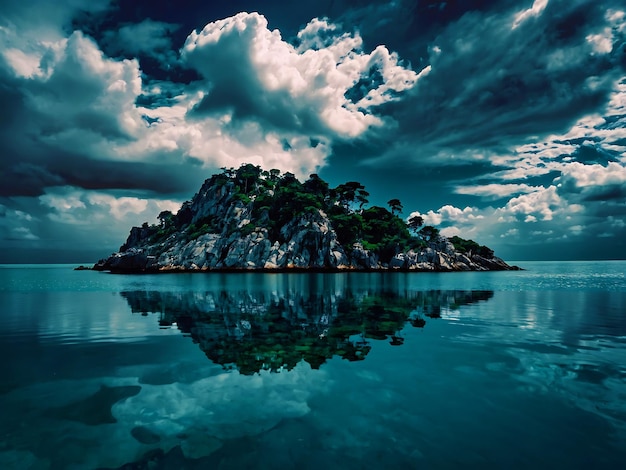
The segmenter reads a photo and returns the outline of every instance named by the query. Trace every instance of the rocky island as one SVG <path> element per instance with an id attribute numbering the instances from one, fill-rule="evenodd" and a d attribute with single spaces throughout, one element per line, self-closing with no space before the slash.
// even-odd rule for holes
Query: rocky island
<path id="1" fill-rule="evenodd" d="M 176 214 L 165 210 L 158 215 L 159 224 L 132 227 L 128 238 L 119 251 L 95 264 L 93 269 L 121 273 L 212 271 L 279 271 L 283 270 L 338 271 L 350 270 L 463 271 L 510 270 L 519 268 L 509 265 L 494 255 L 492 250 L 473 241 L 456 237 L 448 238 L 441 236 L 436 228 L 423 225 L 423 219 L 417 215 L 406 222 L 398 216 L 403 207 L 398 199 L 388 201 L 390 209 L 378 206 L 367 207 L 369 194 L 361 184 L 353 181 L 332 188 L 315 173 L 302 183 L 291 173 L 282 173 L 278 170 L 265 171 L 251 164 L 245 164 L 237 169 L 225 169 L 209 178 L 191 200 L 184 202 Z"/>

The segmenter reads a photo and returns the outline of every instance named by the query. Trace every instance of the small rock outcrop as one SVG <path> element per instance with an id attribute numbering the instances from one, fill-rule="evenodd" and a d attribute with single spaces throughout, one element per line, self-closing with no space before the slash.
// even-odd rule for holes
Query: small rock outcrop
<path id="1" fill-rule="evenodd" d="M 427 237 L 411 236 L 405 223 L 396 215 L 380 207 L 363 210 L 363 198 L 358 211 L 349 205 L 356 199 L 350 191 L 359 183 L 348 183 L 333 190 L 314 174 L 304 185 L 288 173 L 280 177 L 278 171 L 264 172 L 251 165 L 244 165 L 238 170 L 228 170 L 205 181 L 199 192 L 175 214 L 165 211 L 158 215 L 160 224 L 134 227 L 119 251 L 96 263 L 93 270 L 137 273 L 182 271 L 315 270 L 326 271 L 341 270 L 472 271 L 517 269 L 506 264 L 503 260 L 466 249 L 459 249 L 447 239 L 438 235 Z"/>

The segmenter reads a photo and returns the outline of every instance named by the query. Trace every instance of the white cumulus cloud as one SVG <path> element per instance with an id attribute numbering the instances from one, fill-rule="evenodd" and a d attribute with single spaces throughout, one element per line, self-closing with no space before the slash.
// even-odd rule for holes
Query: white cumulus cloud
<path id="1" fill-rule="evenodd" d="M 416 72 L 402 66 L 397 55 L 380 46 L 370 53 L 362 52 L 362 39 L 356 34 L 328 35 L 335 32 L 337 26 L 316 18 L 299 33 L 300 45 L 296 47 L 283 40 L 278 30 L 269 31 L 266 18 L 256 13 L 241 13 L 232 17 L 207 24 L 202 31 L 190 33 L 182 50 L 183 59 L 205 77 L 209 87 L 197 109 L 208 112 L 233 112 L 238 115 L 259 118 L 275 126 L 296 129 L 310 128 L 313 132 L 337 134 L 352 137 L 362 134 L 370 127 L 382 124 L 382 120 L 374 114 L 374 107 L 395 99 L 394 94 L 411 88 L 417 80 Z M 346 98 L 346 93 L 358 84 L 363 85 L 358 98 L 353 102 Z M 369 77 L 376 70 L 376 77 Z"/>

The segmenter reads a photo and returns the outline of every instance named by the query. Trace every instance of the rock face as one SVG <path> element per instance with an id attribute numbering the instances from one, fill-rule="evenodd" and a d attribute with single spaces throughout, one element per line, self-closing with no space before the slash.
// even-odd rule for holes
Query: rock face
<path id="1" fill-rule="evenodd" d="M 152 226 L 133 227 L 128 238 L 119 252 L 99 261 L 92 269 L 115 272 L 140 272 L 240 270 L 388 270 L 423 271 L 503 270 L 518 269 L 510 266 L 498 258 L 487 259 L 471 253 L 460 253 L 445 237 L 437 237 L 421 249 L 398 253 L 385 263 L 381 261 L 378 254 L 365 249 L 359 242 L 349 246 L 342 246 L 329 218 L 322 210 L 308 211 L 290 220 L 272 234 L 263 220 L 253 217 L 254 201 L 240 196 L 231 182 L 216 184 L 214 179 L 209 179 L 190 202 L 185 203 L 178 213 L 168 219 L 164 217 L 160 227 Z"/>

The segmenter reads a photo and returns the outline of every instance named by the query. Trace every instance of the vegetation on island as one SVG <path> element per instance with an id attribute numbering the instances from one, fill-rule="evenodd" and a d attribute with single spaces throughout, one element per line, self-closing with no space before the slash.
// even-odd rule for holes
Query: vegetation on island
<path id="1" fill-rule="evenodd" d="M 281 228 L 298 217 L 323 211 L 328 218 L 342 246 L 349 247 L 359 242 L 364 249 L 376 253 L 382 262 L 387 262 L 398 253 L 421 249 L 439 237 L 439 229 L 428 225 L 424 226 L 424 219 L 420 216 L 412 216 L 406 222 L 401 217 L 403 206 L 399 199 L 389 199 L 388 208 L 379 206 L 368 206 L 370 195 L 362 184 L 356 181 L 348 181 L 333 188 L 317 174 L 312 174 L 302 183 L 290 172 L 281 173 L 279 169 L 265 170 L 251 164 L 243 164 L 238 169 L 224 168 L 204 182 L 203 190 L 216 189 L 227 186 L 231 195 L 230 204 L 241 204 L 247 207 L 251 214 L 249 223 L 241 227 L 225 226 L 230 222 L 221 217 L 209 216 L 194 220 L 192 201 L 186 201 L 178 212 L 163 211 L 158 216 L 159 223 L 155 226 L 144 223 L 142 227 L 148 240 L 152 243 L 159 243 L 175 233 L 179 233 L 189 241 L 209 233 L 228 235 L 238 231 L 241 236 L 246 236 L 258 229 L 266 229 L 270 240 L 284 243 Z M 470 240 L 454 237 L 450 240 L 459 251 L 477 253 L 484 257 L 493 258 L 493 251 Z"/>

